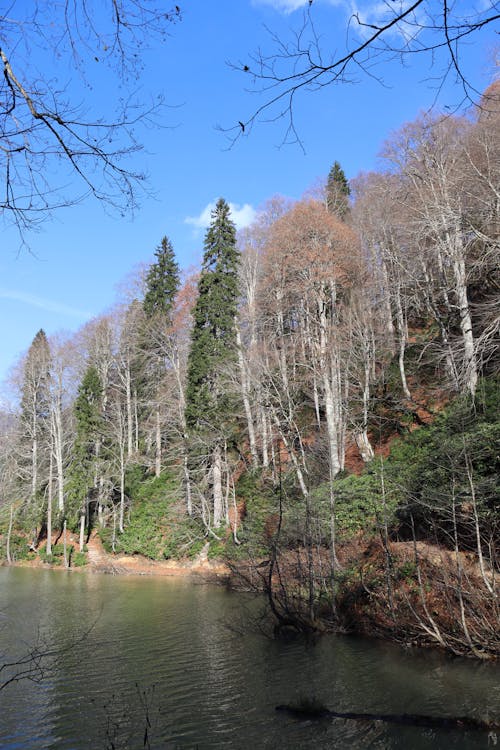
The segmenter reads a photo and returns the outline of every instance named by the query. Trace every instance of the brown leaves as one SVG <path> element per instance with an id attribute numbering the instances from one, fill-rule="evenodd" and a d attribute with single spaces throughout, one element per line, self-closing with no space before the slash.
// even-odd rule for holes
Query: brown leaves
<path id="1" fill-rule="evenodd" d="M 269 231 L 263 254 L 264 274 L 263 286 L 276 289 L 278 285 L 289 292 L 307 296 L 309 289 L 319 284 L 337 282 L 350 285 L 355 277 L 359 264 L 360 251 L 358 237 L 352 229 L 328 212 L 324 204 L 314 200 L 306 200 L 297 203 L 285 214 L 274 222 Z"/>

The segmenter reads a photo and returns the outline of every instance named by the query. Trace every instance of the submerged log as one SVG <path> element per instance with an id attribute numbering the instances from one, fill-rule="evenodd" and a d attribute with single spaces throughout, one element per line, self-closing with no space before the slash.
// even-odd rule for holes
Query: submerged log
<path id="1" fill-rule="evenodd" d="M 470 730 L 500 730 L 500 722 L 496 722 L 468 717 L 442 717 L 413 714 L 387 714 L 352 712 L 340 712 L 332 711 L 323 706 L 305 705 L 306 706 L 285 704 L 276 706 L 276 710 L 288 713 L 298 719 L 332 719 L 339 718 L 360 721 L 376 721 L 429 728 L 457 729 Z"/>

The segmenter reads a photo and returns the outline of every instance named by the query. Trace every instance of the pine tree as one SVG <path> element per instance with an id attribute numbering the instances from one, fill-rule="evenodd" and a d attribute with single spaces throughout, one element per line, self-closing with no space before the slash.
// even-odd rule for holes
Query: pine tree
<path id="1" fill-rule="evenodd" d="M 223 370 L 237 359 L 235 319 L 237 313 L 239 252 L 236 245 L 236 228 L 230 217 L 230 207 L 223 199 L 219 199 L 212 214 L 212 220 L 205 237 L 203 262 L 198 288 L 199 293 L 194 312 L 194 320 L 188 366 L 186 402 L 186 424 L 193 432 L 203 436 L 210 456 L 213 497 L 213 525 L 217 528 L 221 523 L 223 515 L 221 481 L 221 435 L 229 406 L 229 400 L 224 383 Z"/>
<path id="2" fill-rule="evenodd" d="M 341 219 L 345 218 L 349 211 L 349 202 L 350 190 L 348 182 L 344 172 L 338 161 L 335 161 L 329 173 L 326 188 L 326 201 L 327 209 L 332 213 L 336 215 Z"/>

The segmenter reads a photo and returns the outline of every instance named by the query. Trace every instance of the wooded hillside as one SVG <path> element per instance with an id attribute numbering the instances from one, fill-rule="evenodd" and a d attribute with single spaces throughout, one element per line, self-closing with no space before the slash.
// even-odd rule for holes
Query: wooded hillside
<path id="1" fill-rule="evenodd" d="M 348 181 L 337 161 L 324 184 L 297 202 L 273 196 L 261 210 L 253 226 L 237 235 L 227 202 L 220 198 L 205 237 L 202 268 L 190 277 L 179 270 L 170 240 L 164 236 L 128 302 L 90 322 L 71 339 L 49 339 L 41 329 L 16 370 L 19 411 L 2 417 L 1 465 L 1 554 L 9 561 L 40 553 L 49 562 L 60 560 L 64 526 L 80 536 L 73 560 L 85 564 L 85 541 L 97 530 L 108 550 L 159 558 L 195 556 L 209 541 L 211 557 L 225 557 L 248 585 L 265 589 L 278 627 L 308 629 L 321 623 L 433 642 L 459 653 L 498 654 L 499 479 L 500 183 L 500 91 L 497 82 L 484 94 L 481 108 L 470 118 L 423 116 L 392 135 L 383 148 L 383 170 Z"/>

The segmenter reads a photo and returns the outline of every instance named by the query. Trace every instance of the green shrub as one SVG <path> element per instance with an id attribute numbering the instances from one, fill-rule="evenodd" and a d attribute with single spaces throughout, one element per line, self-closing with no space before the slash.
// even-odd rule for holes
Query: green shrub
<path id="1" fill-rule="evenodd" d="M 399 498 L 398 517 L 404 530 L 412 533 L 412 527 L 416 528 L 417 534 L 438 535 L 440 542 L 452 544 L 453 513 L 461 541 L 466 545 L 475 546 L 472 509 L 474 503 L 483 530 L 489 538 L 496 538 L 500 522 L 500 514 L 497 500 L 500 494 L 500 381 L 496 379 L 480 380 L 475 401 L 465 396 L 456 398 L 432 425 L 421 428 L 394 445 L 386 465 L 387 481 Z"/>
<path id="2" fill-rule="evenodd" d="M 248 471 L 241 475 L 235 488 L 237 503 L 245 505 L 245 514 L 237 530 L 237 535 L 240 545 L 235 544 L 232 534 L 228 536 L 220 555 L 215 553 L 211 543 L 210 556 L 224 556 L 235 560 L 250 556 L 256 558 L 268 555 L 270 542 L 279 507 L 278 489 L 272 483 L 270 479 L 260 472 L 254 471 Z"/>
<path id="3" fill-rule="evenodd" d="M 382 524 L 392 525 L 394 520 L 398 497 L 391 491 L 386 488 L 385 499 L 382 490 L 382 471 L 383 467 L 377 459 L 360 476 L 354 475 L 340 476 L 336 478 L 333 484 L 336 530 L 339 537 L 349 538 L 361 530 L 373 532 Z M 311 499 L 314 510 L 314 519 L 322 534 L 322 541 L 326 544 L 330 533 L 331 501 L 330 494 L 330 483 L 326 482 L 311 491 Z"/>
<path id="4" fill-rule="evenodd" d="M 62 561 L 60 557 L 58 557 L 53 554 L 47 554 L 45 550 L 39 552 L 39 557 L 42 562 L 53 565 L 60 565 Z"/>
<path id="5" fill-rule="evenodd" d="M 10 540 L 10 557 L 14 561 L 34 560 L 37 554 L 31 550 L 29 545 L 28 538 L 22 534 L 12 533 Z M 4 543 L 2 551 L 4 557 L 6 555 L 6 537 L 4 537 Z"/>
<path id="6" fill-rule="evenodd" d="M 88 556 L 86 552 L 75 552 L 71 558 L 71 565 L 75 567 L 80 567 L 84 566 L 88 564 Z"/>
<path id="7" fill-rule="evenodd" d="M 53 565 L 58 565 L 62 564 L 64 557 L 64 543 L 59 543 L 51 546 L 51 553 L 47 555 L 46 546 L 42 549 L 39 550 L 38 555 L 41 561 Z M 74 549 L 73 545 L 67 545 L 66 550 L 66 555 L 68 560 L 71 560 Z"/>
<path id="8" fill-rule="evenodd" d="M 140 554 L 153 560 L 196 556 L 204 543 L 204 531 L 200 522 L 188 517 L 183 506 L 178 503 L 182 495 L 182 489 L 178 476 L 165 471 L 158 477 L 149 477 L 144 480 L 144 471 L 139 467 L 134 467 L 127 475 L 129 491 L 133 492 L 132 505 L 127 524 L 122 534 L 117 532 L 114 547 L 115 552 L 130 554 Z M 110 553 L 113 547 L 112 538 L 113 534 L 112 529 L 106 528 L 99 531 L 105 549 Z"/>

